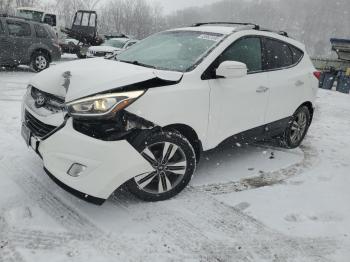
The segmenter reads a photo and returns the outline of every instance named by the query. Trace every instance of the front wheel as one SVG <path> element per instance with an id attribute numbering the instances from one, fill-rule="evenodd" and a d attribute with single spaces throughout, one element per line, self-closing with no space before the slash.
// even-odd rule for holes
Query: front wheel
<path id="1" fill-rule="evenodd" d="M 307 132 L 311 122 L 311 117 L 309 109 L 305 106 L 302 106 L 296 111 L 291 120 L 288 127 L 286 129 L 281 140 L 282 144 L 284 147 L 292 149 L 298 147 L 302 142 Z"/>
<path id="2" fill-rule="evenodd" d="M 196 158 L 194 150 L 189 141 L 183 136 L 176 132 L 157 132 L 146 138 L 138 145 L 135 146 L 142 156 L 153 166 L 151 171 L 143 174 L 139 174 L 129 181 L 127 185 L 130 191 L 139 198 L 146 201 L 159 201 L 168 199 L 174 196 L 183 190 L 187 185 L 191 179 L 196 167 Z"/>

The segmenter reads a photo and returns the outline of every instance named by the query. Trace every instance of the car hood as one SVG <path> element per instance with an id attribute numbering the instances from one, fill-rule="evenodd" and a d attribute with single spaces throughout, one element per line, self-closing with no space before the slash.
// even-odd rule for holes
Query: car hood
<path id="1" fill-rule="evenodd" d="M 43 91 L 60 97 L 64 99 L 68 102 L 84 97 L 92 95 L 111 91 L 116 92 L 145 89 L 169 85 L 178 83 L 182 79 L 183 73 L 171 71 L 158 70 L 102 58 L 93 58 L 64 63 L 51 67 L 43 71 L 32 78 L 29 84 Z"/>
<path id="2" fill-rule="evenodd" d="M 122 49 L 110 46 L 93 46 L 88 49 L 89 51 L 100 52 L 113 52 L 115 51 L 120 50 Z"/>

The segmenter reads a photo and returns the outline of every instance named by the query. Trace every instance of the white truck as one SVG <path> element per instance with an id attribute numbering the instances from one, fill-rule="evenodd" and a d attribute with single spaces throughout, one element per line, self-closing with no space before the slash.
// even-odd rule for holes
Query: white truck
<path id="1" fill-rule="evenodd" d="M 36 22 L 40 22 L 45 23 L 51 26 L 54 30 L 59 38 L 62 36 L 61 28 L 61 24 L 59 20 L 57 15 L 53 13 L 49 13 L 45 11 L 36 8 L 26 7 L 21 7 L 16 9 L 16 16 L 19 17 L 36 21 Z"/>

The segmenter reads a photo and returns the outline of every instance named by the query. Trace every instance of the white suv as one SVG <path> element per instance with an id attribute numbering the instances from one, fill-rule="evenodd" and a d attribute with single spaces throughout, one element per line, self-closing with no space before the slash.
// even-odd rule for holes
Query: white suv
<path id="1" fill-rule="evenodd" d="M 126 185 L 130 191 L 140 198 L 149 201 L 165 200 L 175 195 L 185 188 L 194 173 L 202 152 L 213 148 L 231 137 L 249 142 L 270 137 L 279 137 L 284 147 L 293 148 L 299 146 L 307 132 L 312 119 L 319 74 L 315 70 L 302 44 L 290 38 L 286 34 L 263 30 L 254 24 L 212 23 L 160 32 L 138 43 L 116 57 L 107 59 L 99 58 L 61 64 L 42 72 L 32 79 L 23 103 L 23 117 L 22 134 L 29 146 L 33 148 L 43 160 L 46 172 L 58 184 L 75 195 L 93 203 L 102 204 L 119 186 Z"/>

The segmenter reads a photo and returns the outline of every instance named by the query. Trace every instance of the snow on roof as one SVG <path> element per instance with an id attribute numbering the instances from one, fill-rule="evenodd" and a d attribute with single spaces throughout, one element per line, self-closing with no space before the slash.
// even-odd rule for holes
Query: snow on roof
<path id="1" fill-rule="evenodd" d="M 126 42 L 130 40 L 131 39 L 123 37 L 117 38 L 118 37 L 114 38 L 109 38 L 105 40 L 117 40 L 122 42 Z"/>
<path id="2" fill-rule="evenodd" d="M 200 26 L 196 27 L 189 27 L 173 29 L 171 31 L 177 30 L 180 31 L 196 31 L 213 33 L 217 33 L 225 35 L 228 35 L 234 32 L 239 27 L 225 26 Z"/>
<path id="3" fill-rule="evenodd" d="M 16 9 L 19 10 L 23 10 L 34 11 L 41 12 L 45 13 L 46 12 L 40 9 L 29 7 L 20 7 Z"/>

